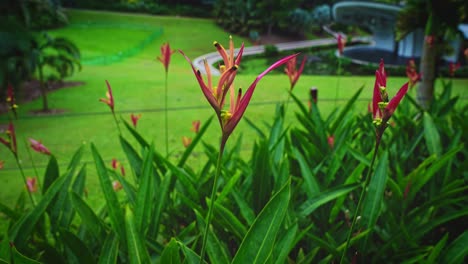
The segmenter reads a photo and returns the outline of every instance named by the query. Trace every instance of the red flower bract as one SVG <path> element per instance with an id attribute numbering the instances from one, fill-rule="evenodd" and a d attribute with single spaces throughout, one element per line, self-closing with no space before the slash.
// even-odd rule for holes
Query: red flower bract
<path id="1" fill-rule="evenodd" d="M 299 78 L 302 73 L 307 58 L 308 57 L 304 56 L 300 66 L 298 70 L 297 70 L 296 66 L 297 62 L 297 57 L 295 57 L 290 60 L 286 63 L 285 72 L 288 76 L 290 80 L 291 85 L 290 86 L 290 91 L 292 91 Z"/>
<path id="2" fill-rule="evenodd" d="M 410 59 L 407 64 L 406 70 L 406 74 L 409 80 L 409 85 L 411 89 L 421 78 L 421 74 L 418 73 L 416 69 L 416 65 L 414 60 L 412 59 Z"/>
<path id="3" fill-rule="evenodd" d="M 168 72 L 170 61 L 171 56 L 175 51 L 176 50 L 171 50 L 170 47 L 169 43 L 163 43 L 161 47 L 161 56 L 156 58 L 162 63 L 165 68 L 166 73 Z"/>
<path id="4" fill-rule="evenodd" d="M 31 148 L 37 152 L 47 155 L 49 155 L 51 154 L 49 150 L 39 141 L 35 140 L 31 138 L 29 138 L 29 140 Z"/>
<path id="5" fill-rule="evenodd" d="M 10 121 L 8 129 L 7 128 L 6 132 L 8 139 L 5 139 L 0 137 L 0 143 L 4 144 L 16 157 L 17 153 L 17 145 L 15 132 L 13 123 Z"/>
<path id="6" fill-rule="evenodd" d="M 106 93 L 106 97 L 108 98 L 102 98 L 98 100 L 105 103 L 111 108 L 112 113 L 114 113 L 114 100 L 112 92 L 112 89 L 108 81 L 106 79 L 107 89 L 108 87 L 108 92 Z"/>
<path id="7" fill-rule="evenodd" d="M 337 44 L 340 57 L 343 53 L 346 42 L 346 39 L 340 34 L 338 34 L 337 37 Z"/>
<path id="8" fill-rule="evenodd" d="M 136 115 L 132 113 L 131 116 L 131 120 L 134 127 L 136 128 L 138 120 L 140 119 L 142 115 L 140 114 Z"/>
<path id="9" fill-rule="evenodd" d="M 376 73 L 376 78 L 374 88 L 372 107 L 374 122 L 378 127 L 383 127 L 382 131 L 387 127 L 387 122 L 393 114 L 402 99 L 408 90 L 408 83 L 404 84 L 393 98 L 389 101 L 386 85 L 387 79 L 386 72 L 385 72 L 383 60 L 382 60 Z"/>
<path id="10" fill-rule="evenodd" d="M 235 93 L 233 86 L 234 79 L 238 69 L 244 48 L 244 43 L 239 50 L 236 58 L 234 58 L 234 45 L 231 37 L 230 42 L 229 54 L 220 43 L 214 41 L 214 44 L 224 61 L 224 65 L 220 66 L 221 77 L 219 79 L 217 87 L 212 85 L 212 75 L 209 67 L 205 60 L 205 66 L 207 74 L 207 83 L 205 83 L 200 71 L 195 69 L 189 58 L 181 51 L 179 51 L 186 59 L 190 64 L 203 93 L 208 101 L 215 111 L 219 121 L 222 131 L 222 142 L 226 142 L 228 138 L 235 128 L 246 110 L 257 84 L 266 74 L 297 56 L 297 54 L 291 55 L 279 60 L 273 64 L 258 76 L 250 86 L 243 96 L 241 88 Z M 230 93 L 230 106 L 228 111 L 223 109 L 228 90 Z"/>

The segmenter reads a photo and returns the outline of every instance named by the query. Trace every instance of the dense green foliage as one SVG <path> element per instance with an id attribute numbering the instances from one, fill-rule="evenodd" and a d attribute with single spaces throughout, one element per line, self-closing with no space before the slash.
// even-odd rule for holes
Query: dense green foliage
<path id="1" fill-rule="evenodd" d="M 468 201 L 466 179 L 463 163 L 468 153 L 464 146 L 467 115 L 466 106 L 459 110 L 455 108 L 458 98 L 451 95 L 450 81 L 429 111 L 424 112 L 419 109 L 411 95 L 407 95 L 393 119 L 391 128 L 385 133 L 376 168 L 369 168 L 375 137 L 371 116 L 353 108 L 361 90 L 344 106 L 324 119 L 315 103 L 308 108 L 292 94 L 293 101 L 300 109 L 295 114 L 299 124 L 286 128 L 284 117 L 287 105 L 279 105 L 274 122 L 267 124 L 270 132 L 264 133 L 258 125 L 250 122 L 259 137 L 249 159 L 241 155 L 239 142 L 230 142 L 224 156 L 214 210 L 214 221 L 208 237 L 207 253 L 211 263 L 251 263 L 320 262 L 336 261 L 343 250 L 349 222 L 356 205 L 356 196 L 360 190 L 363 175 L 372 170 L 368 194 L 364 201 L 358 228 L 351 241 L 352 250 L 344 261 L 350 262 L 355 258 L 390 263 L 400 263 L 407 260 L 452 263 L 462 263 L 466 254 L 466 231 L 461 223 L 468 213 L 464 206 Z M 51 156 L 36 206 L 32 208 L 25 203 L 24 192 L 13 209 L 2 204 L 1 211 L 11 219 L 11 225 L 0 246 L 0 258 L 7 261 L 18 256 L 18 251 L 30 258 L 47 263 L 83 262 L 90 263 L 106 261 L 124 263 L 160 263 L 199 262 L 198 255 L 207 207 L 207 197 L 211 188 L 217 155 L 216 143 L 203 137 L 212 119 L 208 119 L 185 152 L 174 163 L 164 157 L 125 120 L 125 132 L 114 141 L 123 148 L 130 165 L 125 177 L 118 168 L 112 169 L 105 164 L 96 146 L 90 145 L 105 202 L 96 212 L 86 203 L 85 188 L 87 166 L 80 162 L 84 149 L 80 148 L 72 158 L 66 170 L 59 173 L 56 157 Z M 202 145 L 207 162 L 197 170 L 186 163 L 193 156 L 195 145 Z M 112 186 L 117 180 L 123 188 L 117 193 Z M 10 248 L 8 241 L 13 241 L 16 248 Z"/>

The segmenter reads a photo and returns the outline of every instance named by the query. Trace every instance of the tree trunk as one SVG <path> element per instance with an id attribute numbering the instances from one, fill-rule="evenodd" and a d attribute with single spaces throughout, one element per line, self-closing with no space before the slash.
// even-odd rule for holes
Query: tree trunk
<path id="1" fill-rule="evenodd" d="M 38 66 L 39 70 L 39 74 L 40 90 L 42 98 L 43 104 L 43 109 L 42 109 L 44 112 L 49 110 L 47 96 L 47 88 L 45 83 L 44 80 L 43 74 L 42 65 L 40 65 Z"/>
<path id="2" fill-rule="evenodd" d="M 420 72 L 422 76 L 417 92 L 417 99 L 419 103 L 424 109 L 428 109 L 433 99 L 434 93 L 435 74 L 436 68 L 436 43 L 431 44 L 424 41 L 421 59 L 420 66 Z"/>

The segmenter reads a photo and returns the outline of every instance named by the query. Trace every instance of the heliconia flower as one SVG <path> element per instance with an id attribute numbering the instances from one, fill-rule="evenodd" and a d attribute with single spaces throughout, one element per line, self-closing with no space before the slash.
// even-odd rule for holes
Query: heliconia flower
<path id="1" fill-rule="evenodd" d="M 240 49 L 236 58 L 234 58 L 234 45 L 230 37 L 230 43 L 229 54 L 220 43 L 214 41 L 214 44 L 224 61 L 224 65 L 220 66 L 221 76 L 216 87 L 212 85 L 212 74 L 205 59 L 205 66 L 207 74 L 207 83 L 204 81 L 200 71 L 195 69 L 190 59 L 181 51 L 179 51 L 191 65 L 193 71 L 204 95 L 214 110 L 218 118 L 222 131 L 222 142 L 225 143 L 245 112 L 258 82 L 269 72 L 297 56 L 297 54 L 288 56 L 276 62 L 259 75 L 250 86 L 243 96 L 242 89 L 238 90 L 237 94 L 234 92 L 233 83 L 242 55 L 244 48 L 244 44 L 242 44 Z M 230 106 L 229 110 L 224 110 L 225 98 L 229 90 L 230 92 Z"/>
<path id="2" fill-rule="evenodd" d="M 428 35 L 426 36 L 425 37 L 425 42 L 430 46 L 428 47 L 432 47 L 434 43 L 435 39 L 434 35 Z"/>
<path id="3" fill-rule="evenodd" d="M 412 59 L 410 59 L 407 64 L 406 70 L 406 74 L 409 80 L 409 87 L 412 88 L 421 78 L 421 74 L 418 73 L 416 69 L 416 65 L 414 60 Z"/>
<path id="4" fill-rule="evenodd" d="M 327 139 L 328 144 L 330 147 L 331 148 L 335 147 L 334 146 L 335 139 L 334 135 L 330 135 L 332 136 L 328 136 Z"/>
<path id="5" fill-rule="evenodd" d="M 16 157 L 17 153 L 17 145 L 15 132 L 13 123 L 10 121 L 8 129 L 6 131 L 7 137 L 9 138 L 5 139 L 0 137 L 0 143 L 4 144 Z"/>
<path id="6" fill-rule="evenodd" d="M 2 160 L 0 160 L 0 169 L 3 169 L 4 167 L 5 162 Z"/>
<path id="7" fill-rule="evenodd" d="M 161 56 L 156 58 L 162 63 L 165 68 L 166 73 L 168 72 L 170 61 L 171 56 L 175 51 L 176 50 L 171 50 L 170 47 L 169 43 L 163 43 L 161 47 Z"/>
<path id="8" fill-rule="evenodd" d="M 460 64 L 459 62 L 457 63 L 450 62 L 449 65 L 449 73 L 452 78 L 454 76 L 456 71 L 460 68 Z"/>
<path id="9" fill-rule="evenodd" d="M 318 96 L 318 89 L 316 87 L 312 87 L 311 89 L 310 87 L 310 95 L 308 103 L 309 109 L 311 112 L 312 108 L 312 103 L 313 103 L 317 104 Z"/>
<path id="10" fill-rule="evenodd" d="M 388 94 L 386 90 L 386 72 L 385 72 L 383 60 L 382 59 L 379 68 L 376 72 L 376 78 L 374 88 L 372 108 L 374 121 L 378 129 L 379 133 L 378 132 L 379 139 L 384 130 L 387 126 L 387 122 L 393 114 L 402 99 L 407 92 L 409 83 L 408 82 L 404 84 L 393 98 L 389 102 Z"/>
<path id="11" fill-rule="evenodd" d="M 116 169 L 120 168 L 121 172 L 122 175 L 125 176 L 125 171 L 124 167 L 121 163 L 116 160 L 118 159 L 113 158 L 111 162 L 111 165 L 114 170 L 118 170 Z"/>
<path id="12" fill-rule="evenodd" d="M 112 113 L 114 113 L 114 100 L 112 92 L 112 89 L 108 81 L 106 79 L 106 83 L 108 88 L 108 92 L 106 93 L 106 97 L 108 98 L 102 98 L 98 100 L 102 102 L 103 102 L 108 105 L 111 109 Z"/>
<path id="13" fill-rule="evenodd" d="M 467 47 L 464 51 L 464 54 L 467 59 L 468 59 L 468 49 Z"/>
<path id="14" fill-rule="evenodd" d="M 288 76 L 290 80 L 290 91 L 292 91 L 300 76 L 302 74 L 307 57 L 305 55 L 304 57 L 298 70 L 297 70 L 296 66 L 297 62 L 297 58 L 295 57 L 290 60 L 286 63 L 285 72 Z"/>
<path id="15" fill-rule="evenodd" d="M 119 164 L 117 160 L 118 159 L 113 158 L 111 162 L 111 165 L 113 169 L 117 169 Z"/>
<path id="16" fill-rule="evenodd" d="M 31 148 L 37 152 L 47 155 L 49 155 L 51 154 L 49 150 L 39 141 L 37 141 L 31 138 L 29 138 L 29 140 Z"/>
<path id="17" fill-rule="evenodd" d="M 192 122 L 192 126 L 191 131 L 196 132 L 194 133 L 198 133 L 200 128 L 200 120 L 197 120 Z"/>
<path id="18" fill-rule="evenodd" d="M 138 120 L 140 119 L 142 115 L 141 114 L 135 115 L 132 113 L 131 116 L 131 120 L 134 127 L 136 128 Z"/>
<path id="19" fill-rule="evenodd" d="M 37 191 L 38 188 L 37 183 L 37 179 L 35 178 L 28 177 L 26 181 L 27 188 L 30 193 L 38 192 Z"/>
<path id="20" fill-rule="evenodd" d="M 346 43 L 346 39 L 340 34 L 337 34 L 336 40 L 337 38 L 337 44 L 340 57 L 342 55 L 343 55 L 344 48 Z"/>
<path id="21" fill-rule="evenodd" d="M 123 187 L 119 181 L 115 180 L 112 182 L 112 186 L 115 192 L 120 191 Z"/>
<path id="22" fill-rule="evenodd" d="M 185 148 L 186 148 L 192 143 L 192 139 L 188 137 L 184 136 L 182 138 L 182 142 Z"/>
<path id="23" fill-rule="evenodd" d="M 7 90 L 7 94 L 6 101 L 9 106 L 10 109 L 13 113 L 15 117 L 16 118 L 17 118 L 17 114 L 16 110 L 18 107 L 15 101 L 13 86 L 9 83 L 8 86 Z"/>

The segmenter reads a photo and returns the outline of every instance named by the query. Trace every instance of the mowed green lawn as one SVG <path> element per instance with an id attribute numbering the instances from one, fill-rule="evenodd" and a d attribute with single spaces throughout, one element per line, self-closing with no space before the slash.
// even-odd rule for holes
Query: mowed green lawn
<path id="1" fill-rule="evenodd" d="M 156 58 L 160 53 L 160 45 L 169 41 L 172 49 L 182 49 L 191 59 L 215 50 L 212 44 L 215 39 L 227 47 L 230 34 L 217 27 L 212 20 L 177 17 L 169 17 L 103 12 L 69 10 L 70 23 L 89 23 L 115 25 L 115 28 L 85 30 L 76 27 L 72 27 L 51 31 L 54 36 L 63 36 L 74 40 L 81 49 L 84 57 L 108 55 L 139 45 L 153 31 L 146 28 L 163 29 L 163 34 L 135 56 L 109 65 L 84 65 L 82 70 L 67 80 L 86 82 L 82 86 L 53 91 L 48 95 L 50 107 L 65 110 L 65 114 L 34 116 L 29 112 L 41 108 L 41 100 L 20 105 L 16 130 L 19 142 L 19 156 L 27 177 L 35 175 L 24 141 L 30 137 L 42 141 L 58 159 L 63 172 L 73 153 L 82 145 L 86 145 L 86 153 L 82 160 L 87 162 L 88 173 L 87 186 L 90 204 L 96 207 L 101 198 L 100 190 L 88 144 L 94 142 L 108 165 L 113 157 L 125 162 L 125 156 L 120 147 L 118 133 L 108 107 L 99 101 L 107 91 L 105 80 L 109 81 L 113 89 L 117 115 L 129 121 L 131 113 L 143 114 L 137 129 L 150 141 L 154 141 L 157 148 L 161 153 L 165 153 L 164 126 L 164 68 Z M 172 56 L 169 75 L 169 148 L 174 159 L 183 149 L 182 136 L 194 137 L 190 130 L 192 121 L 199 120 L 203 122 L 213 115 L 213 111 L 202 94 L 189 65 L 178 52 Z M 341 77 L 337 86 L 338 78 L 326 76 L 302 76 L 295 88 L 294 93 L 305 101 L 308 97 L 309 87 L 319 88 L 319 106 L 324 115 L 341 106 L 361 87 L 365 87 L 355 111 L 367 111 L 367 105 L 371 98 L 374 79 L 371 72 L 368 77 Z M 264 122 L 271 123 L 277 103 L 286 100 L 289 80 L 285 74 L 266 75 L 258 86 L 245 116 L 263 127 Z M 19 194 L 25 188 L 12 155 L 3 146 L 0 150 L 0 160 L 5 160 L 5 168 L 0 171 L 0 182 L 2 186 L 0 202 L 12 207 Z M 241 122 L 228 143 L 228 147 L 233 146 L 237 137 L 243 135 L 243 147 L 247 160 L 251 147 L 258 136 L 245 122 Z M 217 144 L 219 137 L 219 126 L 214 119 L 204 139 L 211 144 Z M 37 153 L 32 154 L 39 176 L 43 175 L 48 158 Z M 390 95 L 394 94 L 406 80 L 405 78 L 392 78 L 390 70 L 388 85 Z M 246 89 L 257 75 L 239 75 L 234 85 Z M 454 80 L 456 93 L 467 96 L 468 80 Z M 290 123 L 296 122 L 293 113 L 296 108 L 292 102 L 288 109 Z M 243 41 L 250 46 L 248 39 L 232 35 L 237 47 Z M 191 157 L 192 166 L 200 165 L 200 158 Z M 7 117 L 1 116 L 0 124 L 7 124 Z M 0 231 L 5 227 L 5 223 L 0 216 Z M 337 87 L 340 100 L 334 101 Z M 195 151 L 204 151 L 201 147 Z M 119 23 L 126 27 L 118 27 Z"/>

